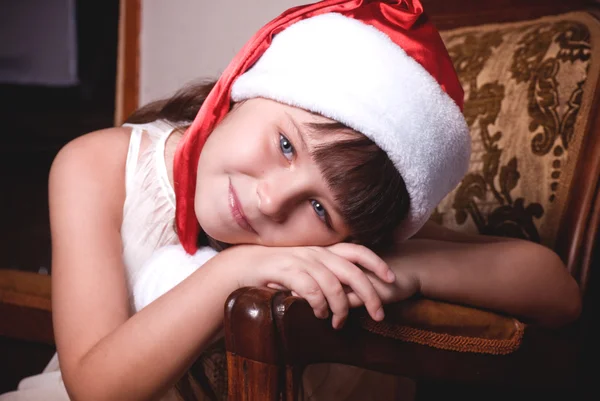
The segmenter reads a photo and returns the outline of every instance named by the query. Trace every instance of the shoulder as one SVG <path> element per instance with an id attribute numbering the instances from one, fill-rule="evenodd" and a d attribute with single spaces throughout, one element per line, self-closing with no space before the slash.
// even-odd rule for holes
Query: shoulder
<path id="1" fill-rule="evenodd" d="M 131 133 L 131 128 L 123 127 L 116 127 L 96 131 L 83 135 L 69 142 L 59 151 L 54 160 L 50 172 L 50 181 L 58 175 L 65 175 L 94 174 L 97 178 L 105 174 L 109 174 L 114 171 L 124 167 L 128 150 Z"/>
<path id="2" fill-rule="evenodd" d="M 63 194 L 72 193 L 75 189 L 78 193 L 85 194 L 97 193 L 100 187 L 104 193 L 103 197 L 109 203 L 114 203 L 115 210 L 120 210 L 124 197 L 124 173 L 131 132 L 131 128 L 125 127 L 116 127 L 96 131 L 83 135 L 69 142 L 58 152 L 51 166 L 49 178 L 49 188 L 51 199 L 59 197 Z"/>
<path id="3" fill-rule="evenodd" d="M 59 152 L 54 160 L 53 165 L 60 164 L 75 160 L 85 161 L 87 157 L 92 157 L 96 160 L 109 162 L 117 160 L 119 155 L 127 152 L 131 132 L 131 128 L 127 127 L 114 127 L 95 131 L 81 136 L 67 143 Z"/>

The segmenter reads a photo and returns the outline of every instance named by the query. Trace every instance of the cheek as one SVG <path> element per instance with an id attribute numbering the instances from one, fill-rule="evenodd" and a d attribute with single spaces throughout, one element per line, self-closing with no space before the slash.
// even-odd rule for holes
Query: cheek
<path id="1" fill-rule="evenodd" d="M 199 166 L 209 172 L 214 173 L 241 173 L 254 176 L 268 167 L 268 165 L 274 161 L 276 156 L 273 144 L 265 135 L 248 135 L 244 137 L 240 135 L 224 135 L 211 143 L 207 143 L 204 151 L 210 153 L 200 158 Z"/>
<path id="2" fill-rule="evenodd" d="M 194 200 L 194 208 L 196 217 L 201 225 L 205 224 L 204 220 L 211 215 L 211 209 L 222 197 L 221 193 L 225 184 L 223 184 L 224 180 L 224 175 L 219 173 L 223 166 L 220 158 L 213 157 L 213 154 L 207 154 L 199 159 L 196 181 L 196 186 Z"/>
<path id="3" fill-rule="evenodd" d="M 272 246 L 325 246 L 332 245 L 343 240 L 326 228 L 312 213 L 314 213 L 308 206 L 306 208 L 297 212 L 287 220 L 285 224 L 281 225 L 277 231 L 272 237 Z"/>
<path id="4" fill-rule="evenodd" d="M 258 178 L 271 169 L 276 167 L 278 162 L 277 156 L 272 149 L 264 145 L 264 141 L 257 140 L 240 146 L 234 151 L 225 156 L 223 161 L 224 165 L 224 172 L 231 174 L 239 174 L 251 177 Z"/>
<path id="5" fill-rule="evenodd" d="M 211 202 L 211 198 L 209 193 L 207 193 L 207 188 L 210 188 L 210 185 L 206 185 L 207 183 L 205 178 L 199 175 L 198 180 L 196 187 L 194 202 L 194 209 L 197 220 L 202 227 L 205 223 L 205 220 L 207 213 L 207 207 Z"/>

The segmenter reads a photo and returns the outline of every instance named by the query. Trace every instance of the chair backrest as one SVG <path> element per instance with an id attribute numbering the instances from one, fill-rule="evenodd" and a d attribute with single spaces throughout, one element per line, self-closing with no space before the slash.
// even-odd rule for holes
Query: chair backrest
<path id="1" fill-rule="evenodd" d="M 459 231 L 524 238 L 549 246 L 558 252 L 584 290 L 587 283 L 592 251 L 599 221 L 598 180 L 600 169 L 600 124 L 598 117 L 600 60 L 590 55 L 600 53 L 600 22 L 585 11 L 512 23 L 492 24 L 441 31 L 465 91 L 465 116 L 471 129 L 472 153 L 469 172 L 459 186 L 446 197 L 432 216 L 434 221 Z"/>

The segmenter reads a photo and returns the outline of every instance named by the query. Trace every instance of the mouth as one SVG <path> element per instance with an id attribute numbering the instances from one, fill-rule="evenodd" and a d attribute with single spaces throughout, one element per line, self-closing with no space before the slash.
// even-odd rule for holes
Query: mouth
<path id="1" fill-rule="evenodd" d="M 245 217 L 243 210 L 236 193 L 230 181 L 229 184 L 229 192 L 228 197 L 229 203 L 229 207 L 234 220 L 241 228 L 249 232 L 256 234 L 256 232 Z"/>

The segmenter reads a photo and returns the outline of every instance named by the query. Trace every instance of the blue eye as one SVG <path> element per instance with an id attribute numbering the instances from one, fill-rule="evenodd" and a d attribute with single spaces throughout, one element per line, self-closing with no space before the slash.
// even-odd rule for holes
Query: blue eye
<path id="1" fill-rule="evenodd" d="M 290 160 L 291 160 L 294 154 L 294 148 L 292 144 L 286 137 L 281 134 L 279 139 L 280 141 L 280 148 L 284 156 Z"/>
<path id="2" fill-rule="evenodd" d="M 313 208 L 319 217 L 320 218 L 323 220 L 325 220 L 327 214 L 325 209 L 320 202 L 319 202 L 315 200 L 311 200 L 311 204 L 313 207 Z"/>

